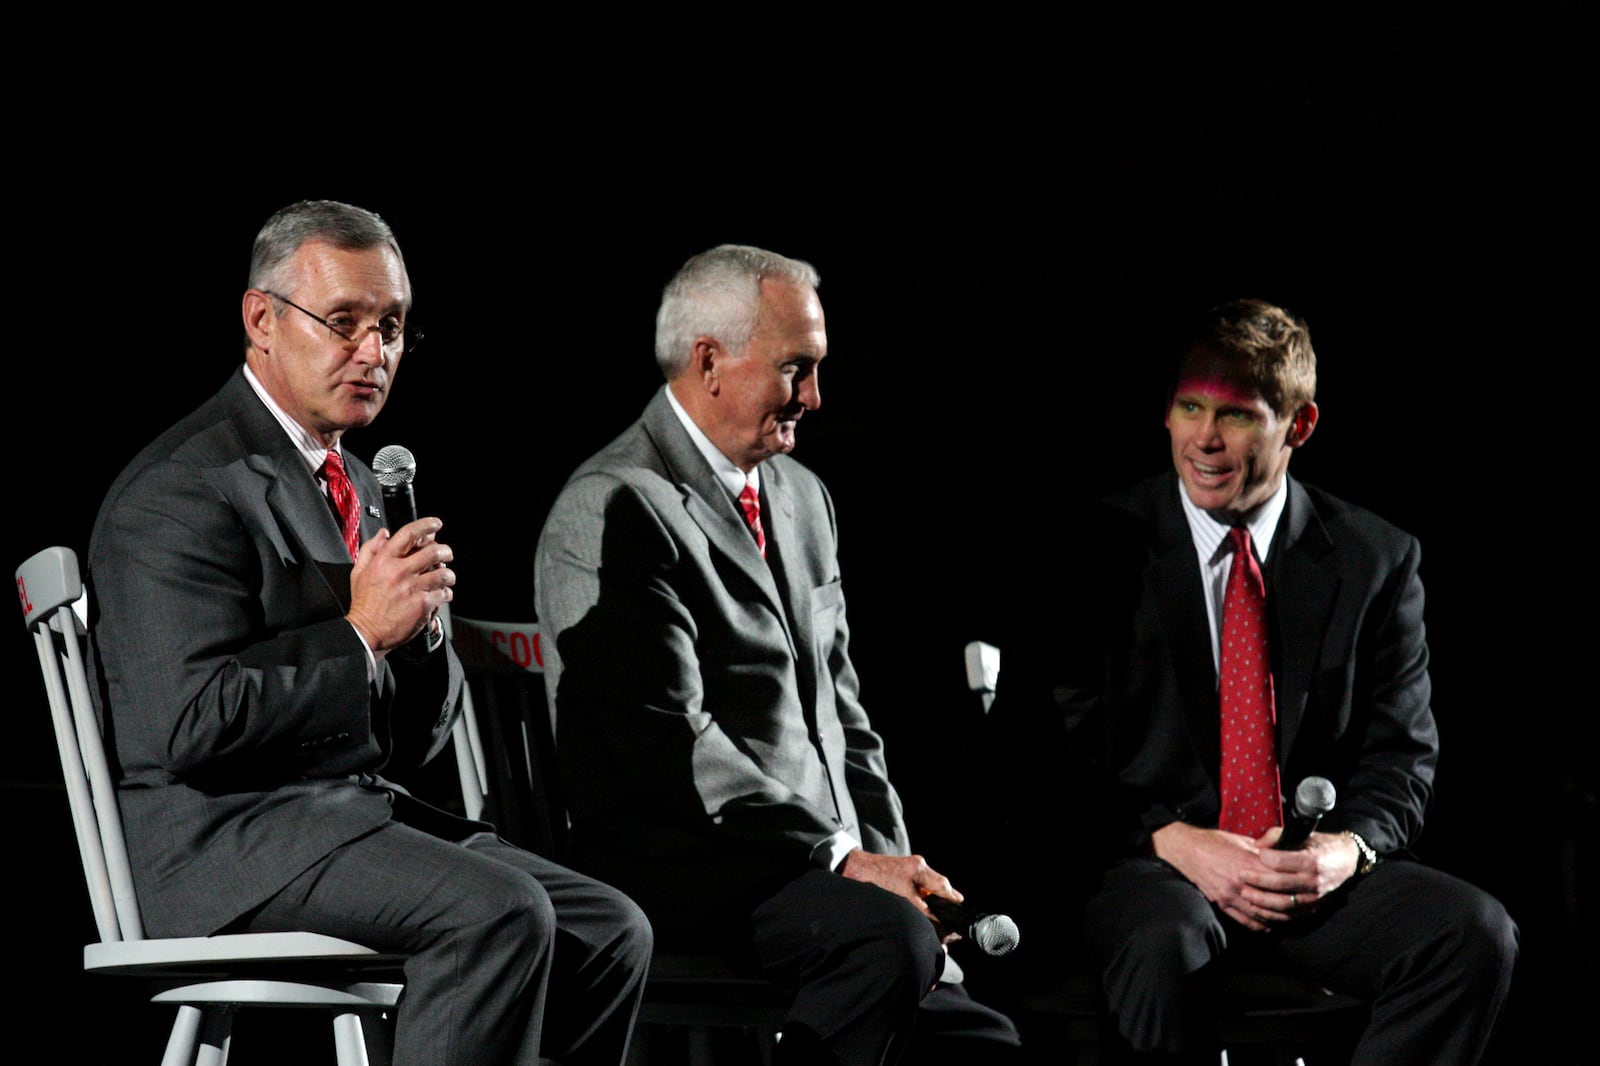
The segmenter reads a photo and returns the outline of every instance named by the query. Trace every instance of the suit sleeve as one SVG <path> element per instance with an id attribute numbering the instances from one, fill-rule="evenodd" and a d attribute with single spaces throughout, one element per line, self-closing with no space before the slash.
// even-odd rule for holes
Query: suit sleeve
<path id="1" fill-rule="evenodd" d="M 569 484 L 550 512 L 535 559 L 538 613 L 547 641 L 547 683 L 557 714 L 557 742 L 574 818 L 678 824 L 688 838 L 709 832 L 744 848 L 780 852 L 796 863 L 806 863 L 813 848 L 840 828 L 838 823 L 763 768 L 760 751 L 781 748 L 785 738 L 759 731 L 800 726 L 769 710 L 783 695 L 780 679 L 789 666 L 771 641 L 744 640 L 715 658 L 737 664 L 719 674 L 716 693 L 709 693 L 702 672 L 702 653 L 714 655 L 720 642 L 737 642 L 742 628 L 763 624 L 759 615 L 702 625 L 710 612 L 704 575 L 687 576 L 691 567 L 652 501 L 633 486 L 604 473 L 590 473 Z"/>
<path id="2" fill-rule="evenodd" d="M 397 704 L 394 673 L 384 663 L 375 686 L 368 681 L 365 653 L 340 604 L 307 558 L 288 562 L 205 472 L 169 459 L 143 468 L 105 507 L 89 552 L 96 654 L 125 782 L 156 785 L 178 778 L 207 789 L 250 788 L 301 777 L 334 776 L 378 768 L 389 750 L 391 720 L 415 718 L 417 705 L 431 707 L 430 732 L 441 731 L 440 713 L 459 684 L 459 670 L 446 661 L 426 668 L 430 676 Z"/>
<path id="3" fill-rule="evenodd" d="M 1424 593 L 1419 574 L 1420 546 L 1409 537 L 1401 560 L 1384 573 L 1356 642 L 1350 723 L 1339 742 L 1338 758 L 1351 766 L 1339 789 L 1338 803 L 1321 827 L 1326 831 L 1353 830 L 1381 853 L 1406 848 L 1419 833 L 1432 789 L 1438 742 L 1430 701 L 1431 691 L 1423 615 Z"/>
<path id="4" fill-rule="evenodd" d="M 849 630 L 842 591 L 839 596 L 831 638 L 818 633 L 817 640 L 828 640 L 824 678 L 831 683 L 836 711 L 845 735 L 846 785 L 858 814 L 862 847 L 869 852 L 903 856 L 911 853 L 901 802 L 889 780 L 882 739 L 872 728 L 860 700 L 860 682 L 849 655 Z M 826 507 L 833 540 L 837 544 L 837 526 L 831 499 L 819 485 Z"/>

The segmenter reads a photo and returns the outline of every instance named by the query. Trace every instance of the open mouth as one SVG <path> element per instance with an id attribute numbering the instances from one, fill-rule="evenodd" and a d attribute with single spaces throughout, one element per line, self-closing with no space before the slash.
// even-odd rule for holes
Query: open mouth
<path id="1" fill-rule="evenodd" d="M 1224 480 L 1233 473 L 1233 468 L 1202 463 L 1191 459 L 1189 463 L 1191 469 L 1200 477 L 1207 480 Z"/>

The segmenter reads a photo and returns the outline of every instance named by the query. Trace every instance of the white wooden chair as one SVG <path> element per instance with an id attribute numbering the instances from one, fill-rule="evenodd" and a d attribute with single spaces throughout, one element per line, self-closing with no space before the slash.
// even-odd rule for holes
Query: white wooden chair
<path id="1" fill-rule="evenodd" d="M 141 978 L 156 989 L 151 1001 L 179 1007 L 161 1066 L 226 1066 L 233 1012 L 245 1006 L 317 1008 L 332 1012 L 338 1066 L 369 1066 L 369 1050 L 382 1062 L 388 1055 L 388 1036 L 376 1017 L 365 1029 L 361 1018 L 393 1009 L 403 987 L 393 980 L 404 959 L 333 937 L 304 931 L 149 939 L 144 933 L 125 847 L 121 821 L 85 671 L 87 602 L 75 553 L 57 546 L 32 556 L 16 571 L 17 589 L 27 625 L 35 639 L 53 720 L 73 822 L 100 940 L 84 947 L 85 971 Z"/>

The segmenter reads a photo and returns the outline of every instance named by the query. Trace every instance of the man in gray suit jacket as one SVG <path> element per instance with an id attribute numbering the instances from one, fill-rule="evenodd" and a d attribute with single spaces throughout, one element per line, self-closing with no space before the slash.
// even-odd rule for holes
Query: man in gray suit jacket
<path id="1" fill-rule="evenodd" d="M 216 395 L 145 448 L 116 480 L 101 509 L 89 551 L 96 699 L 117 758 L 119 794 L 137 892 L 149 932 L 161 936 L 302 929 L 354 939 L 380 951 L 409 954 L 395 1040 L 395 1064 L 537 1063 L 543 1053 L 574 1064 L 622 1062 L 652 944 L 648 922 L 621 893 L 497 840 L 490 826 L 435 810 L 378 776 L 386 766 L 416 765 L 446 742 L 462 684 L 461 666 L 440 632 L 438 613 L 453 596 L 452 553 L 431 516 L 388 532 L 371 470 L 340 447 L 343 431 L 372 422 L 390 394 L 406 342 L 411 289 L 398 244 L 379 216 L 336 202 L 304 202 L 275 213 L 257 236 L 243 309 L 246 361 Z"/>
<path id="2" fill-rule="evenodd" d="M 574 865 L 629 890 L 649 914 L 663 943 L 722 946 L 797 991 L 778 1049 L 788 1062 L 880 1063 L 899 1059 L 922 1008 L 912 1061 L 925 1062 L 920 1035 L 969 1061 L 1000 1062 L 1017 1037 L 1008 1020 L 972 1002 L 956 985 L 935 989 L 946 959 L 924 897 L 961 895 L 910 848 L 899 800 L 887 777 L 883 748 L 860 703 L 837 559 L 834 508 L 820 480 L 790 457 L 798 422 L 820 404 L 817 372 L 828 345 L 811 266 L 745 246 L 722 246 L 692 258 L 667 287 L 657 320 L 657 358 L 669 382 L 635 425 L 576 471 L 551 510 L 535 560 L 538 615 L 545 632 L 546 684 L 557 718 L 557 743 L 571 812 Z"/>

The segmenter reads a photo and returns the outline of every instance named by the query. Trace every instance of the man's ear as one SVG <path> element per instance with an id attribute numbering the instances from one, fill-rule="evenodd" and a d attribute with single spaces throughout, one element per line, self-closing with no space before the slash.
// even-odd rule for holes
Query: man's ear
<path id="1" fill-rule="evenodd" d="M 691 349 L 688 373 L 692 381 L 708 394 L 714 396 L 720 393 L 720 372 L 722 364 L 727 358 L 726 350 L 716 338 L 706 335 L 696 337 Z"/>
<path id="2" fill-rule="evenodd" d="M 259 350 L 268 351 L 278 318 L 270 297 L 259 289 L 250 289 L 245 292 L 242 302 L 242 316 L 245 332 L 252 345 Z"/>
<path id="3" fill-rule="evenodd" d="M 1294 415 L 1285 443 L 1291 447 L 1299 447 L 1312 435 L 1318 420 L 1319 411 L 1316 402 L 1307 401 Z"/>

